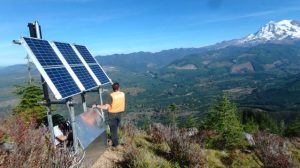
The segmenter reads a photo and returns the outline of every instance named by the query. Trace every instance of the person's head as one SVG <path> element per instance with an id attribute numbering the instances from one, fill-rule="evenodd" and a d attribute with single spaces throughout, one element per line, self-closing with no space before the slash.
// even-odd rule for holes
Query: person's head
<path id="1" fill-rule="evenodd" d="M 112 86 L 112 88 L 114 92 L 118 91 L 120 86 L 119 83 L 115 82 Z"/>

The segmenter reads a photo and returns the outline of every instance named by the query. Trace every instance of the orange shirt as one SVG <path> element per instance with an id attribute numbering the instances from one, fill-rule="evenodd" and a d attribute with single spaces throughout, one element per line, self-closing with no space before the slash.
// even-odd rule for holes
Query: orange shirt
<path id="1" fill-rule="evenodd" d="M 120 91 L 117 91 L 110 94 L 112 100 L 111 104 L 108 109 L 108 112 L 113 113 L 124 112 L 125 110 L 125 95 L 124 93 Z"/>

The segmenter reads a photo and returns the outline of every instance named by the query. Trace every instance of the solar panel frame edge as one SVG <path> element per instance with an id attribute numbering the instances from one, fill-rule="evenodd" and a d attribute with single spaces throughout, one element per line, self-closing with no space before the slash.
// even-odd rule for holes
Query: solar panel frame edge
<path id="1" fill-rule="evenodd" d="M 108 80 L 108 82 L 106 83 L 101 83 L 100 79 L 99 81 L 101 86 L 103 86 L 109 84 L 111 80 L 103 69 L 101 65 L 99 63 L 92 55 L 90 51 L 86 46 L 75 44 L 71 45 L 74 46 L 74 47 L 78 52 L 80 55 L 80 57 L 82 57 L 82 59 L 86 62 L 80 53 L 76 47 L 77 46 L 85 47 L 86 49 L 90 54 L 95 61 L 96 63 L 100 68 Z M 90 65 L 88 64 L 95 64 L 93 63 L 87 63 L 90 69 Z M 93 70 L 92 72 L 94 73 Z M 98 77 L 97 78 L 98 80 Z"/>
<path id="2" fill-rule="evenodd" d="M 21 37 L 21 43 L 22 45 L 26 50 L 28 54 L 31 59 L 42 76 L 46 82 L 53 93 L 55 98 L 59 100 L 60 99 L 62 99 L 62 95 L 60 94 L 58 90 L 55 86 L 53 82 L 52 82 L 50 78 L 40 63 L 35 56 L 33 52 L 25 40 L 24 37 Z"/>

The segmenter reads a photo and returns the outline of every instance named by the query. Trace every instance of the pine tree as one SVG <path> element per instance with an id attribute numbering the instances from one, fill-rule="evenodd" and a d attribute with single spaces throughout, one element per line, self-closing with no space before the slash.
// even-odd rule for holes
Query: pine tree
<path id="1" fill-rule="evenodd" d="M 204 122 L 203 125 L 204 128 L 216 131 L 216 133 L 219 135 L 214 139 L 214 143 L 216 147 L 224 147 L 228 149 L 231 149 L 239 147 L 245 143 L 245 141 L 243 137 L 243 129 L 238 116 L 237 113 L 237 108 L 235 104 L 231 103 L 227 97 L 228 96 L 223 96 L 223 98 L 217 104 L 213 105 L 209 112 L 207 117 Z"/>
<path id="2" fill-rule="evenodd" d="M 281 120 L 279 126 L 278 130 L 279 128 L 279 134 L 283 136 L 285 133 L 286 128 L 284 120 Z"/>
<path id="3" fill-rule="evenodd" d="M 194 118 L 191 116 L 189 116 L 186 120 L 183 126 L 183 127 L 188 128 L 193 128 L 197 127 L 197 124 L 195 118 Z"/>
<path id="4" fill-rule="evenodd" d="M 285 132 L 285 136 L 293 137 L 294 136 L 298 136 L 299 138 L 300 134 L 300 119 L 298 119 L 292 122 L 292 123 L 288 125 Z"/>
<path id="5" fill-rule="evenodd" d="M 176 122 L 177 116 L 176 112 L 178 108 L 177 107 L 175 104 L 171 104 L 169 107 L 169 111 L 170 109 L 169 114 L 170 124 L 174 127 L 176 127 Z"/>
<path id="6" fill-rule="evenodd" d="M 46 116 L 46 110 L 45 106 L 38 104 L 38 102 L 43 100 L 43 94 L 42 89 L 38 86 L 34 84 L 29 84 L 31 85 L 20 86 L 16 86 L 16 91 L 15 93 L 20 96 L 20 103 L 15 107 L 13 111 L 14 113 L 15 114 L 20 116 L 26 120 L 31 120 L 29 119 L 35 118 L 39 120 Z"/>

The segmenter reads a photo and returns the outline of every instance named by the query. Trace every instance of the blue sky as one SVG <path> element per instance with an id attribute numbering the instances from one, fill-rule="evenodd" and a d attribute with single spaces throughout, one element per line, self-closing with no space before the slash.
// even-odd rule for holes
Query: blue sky
<path id="1" fill-rule="evenodd" d="M 86 45 L 94 55 L 103 55 L 117 53 L 127 53 L 141 51 L 148 51 L 155 52 L 166 49 L 185 47 L 199 47 L 209 45 L 218 42 L 242 37 L 255 32 L 262 26 L 271 20 L 278 21 L 284 19 L 291 19 L 300 20 L 300 0 L 294 0 L 208 0 L 105 0 L 9 0 L 0 0 L 0 66 L 16 64 L 22 63 L 26 63 L 25 57 L 26 53 L 23 47 L 12 44 L 12 39 L 17 39 L 22 36 L 28 36 L 28 32 L 27 23 L 37 20 L 41 24 L 43 33 L 43 39 L 52 40 Z"/>

